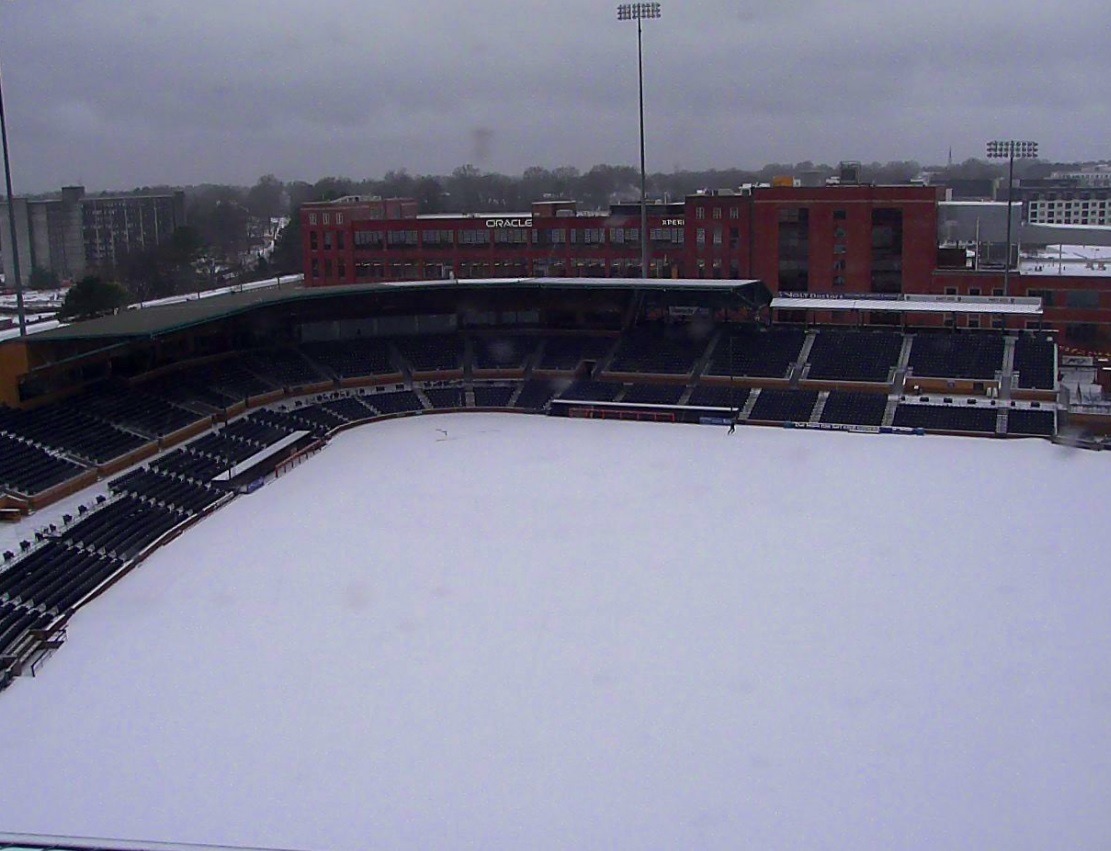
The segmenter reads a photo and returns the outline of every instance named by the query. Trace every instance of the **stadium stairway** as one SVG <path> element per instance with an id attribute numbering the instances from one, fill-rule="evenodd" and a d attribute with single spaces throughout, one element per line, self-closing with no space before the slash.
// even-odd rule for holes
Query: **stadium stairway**
<path id="1" fill-rule="evenodd" d="M 413 375 L 413 371 L 409 363 L 401 354 L 397 347 L 390 340 L 389 349 L 390 361 L 398 370 L 402 375 L 402 379 L 407 386 L 412 386 Z"/>
<path id="2" fill-rule="evenodd" d="M 914 339 L 913 335 L 904 334 L 902 345 L 899 356 L 896 363 L 896 371 L 905 374 L 908 367 L 911 350 Z"/>
<path id="3" fill-rule="evenodd" d="M 820 391 L 809 421 L 810 424 L 816 424 L 821 422 L 821 418 L 831 391 Z"/>
<path id="4" fill-rule="evenodd" d="M 812 348 L 819 332 L 815 331 L 808 331 L 805 337 L 796 362 L 791 365 L 788 384 L 792 389 L 797 388 L 805 370 L 806 370 Z"/>
<path id="5" fill-rule="evenodd" d="M 602 359 L 597 363 L 594 371 L 590 377 L 592 378 L 603 375 L 610 367 L 622 342 L 623 338 L 619 336 L 614 341 Z"/>
<path id="6" fill-rule="evenodd" d="M 1004 376 L 1008 376 L 1014 372 L 1014 366 L 1016 343 L 1016 338 L 1011 336 L 1005 336 L 1004 341 L 1003 364 L 1002 369 Z"/>
<path id="7" fill-rule="evenodd" d="M 463 379 L 470 401 L 467 406 L 473 407 L 473 393 L 470 388 L 472 387 L 473 377 L 474 342 L 471 336 L 465 335 L 463 339 Z"/>
<path id="8" fill-rule="evenodd" d="M 893 424 L 896 411 L 900 401 L 900 395 L 897 391 L 888 396 L 887 405 L 881 423 L 881 427 L 890 428 Z"/>
<path id="9" fill-rule="evenodd" d="M 413 385 L 409 382 L 414 393 L 420 401 L 425 410 L 429 410 L 434 407 L 429 397 L 425 394 L 424 390 Z"/>
<path id="10" fill-rule="evenodd" d="M 516 385 L 508 401 L 507 407 L 514 408 L 517 404 L 519 398 L 525 386 L 526 381 L 521 381 L 516 383 Z M 528 369 L 528 372 L 531 372 L 531 364 Z"/>
<path id="11" fill-rule="evenodd" d="M 706 367 L 711 361 L 718 344 L 722 337 L 722 332 L 719 328 L 714 334 L 708 344 L 703 354 L 696 362 L 691 372 L 689 379 L 691 385 L 691 389 L 698 384 Z M 685 400 L 681 399 L 679 404 L 684 404 Z M 689 397 L 689 391 L 684 395 Z"/>
<path id="12" fill-rule="evenodd" d="M 758 387 L 752 390 L 745 404 L 738 415 L 738 421 L 747 421 L 757 401 L 761 391 Z"/>
<path id="13" fill-rule="evenodd" d="M 1009 410 L 1007 406 L 1000 406 L 997 412 L 996 428 L 995 432 L 997 436 L 1001 437 L 1006 435 L 1008 430 L 1008 412 Z"/>

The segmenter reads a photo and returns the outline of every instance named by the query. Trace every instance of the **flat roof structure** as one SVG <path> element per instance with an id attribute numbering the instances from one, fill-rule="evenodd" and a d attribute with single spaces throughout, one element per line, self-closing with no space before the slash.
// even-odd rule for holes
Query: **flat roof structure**
<path id="1" fill-rule="evenodd" d="M 351 284 L 321 287 L 271 288 L 228 293 L 216 297 L 200 298 L 143 308 L 121 310 L 112 315 L 75 323 L 36 334 L 36 341 L 65 341 L 151 338 L 242 314 L 262 307 L 365 295 L 404 292 L 475 289 L 602 290 L 650 291 L 699 294 L 735 294 L 765 304 L 770 295 L 759 280 L 650 279 L 634 278 L 534 278 L 513 278 L 415 281 L 395 283 Z"/>
<path id="2" fill-rule="evenodd" d="M 947 296 L 935 296 L 907 294 L 896 296 L 886 296 L 861 294 L 840 296 L 827 294 L 783 293 L 771 299 L 771 309 L 888 312 L 889 313 L 968 314 L 981 314 L 986 313 L 1033 317 L 1042 315 L 1043 311 L 1041 299 L 1033 297 Z"/>

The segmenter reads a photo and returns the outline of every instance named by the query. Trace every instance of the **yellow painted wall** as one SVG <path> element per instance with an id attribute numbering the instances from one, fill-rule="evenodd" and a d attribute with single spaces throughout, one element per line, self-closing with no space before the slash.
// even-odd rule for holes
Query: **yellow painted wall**
<path id="1" fill-rule="evenodd" d="M 26 343 L 17 340 L 0 344 L 0 403 L 15 407 L 19 405 L 19 378 L 29 372 L 29 363 Z"/>

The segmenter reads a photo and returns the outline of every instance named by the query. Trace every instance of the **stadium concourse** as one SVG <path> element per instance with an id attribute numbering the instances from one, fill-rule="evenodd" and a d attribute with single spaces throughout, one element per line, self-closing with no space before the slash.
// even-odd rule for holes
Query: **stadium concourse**
<path id="1" fill-rule="evenodd" d="M 726 425 L 755 424 L 864 431 L 1054 438 L 1058 429 L 1056 345 L 1044 334 L 769 323 L 777 304 L 759 282 L 535 279 L 251 291 L 151 307 L 44 332 L 0 345 L 0 368 L 11 379 L 0 415 L 0 480 L 9 519 L 38 512 L 8 530 L 0 568 L 0 689 L 20 674 L 32 673 L 65 641 L 68 619 L 166 540 L 353 425 L 421 413 L 475 410 Z M 884 310 L 936 310 L 936 303 L 884 301 Z M 75 507 L 49 515 L 43 510 L 61 500 Z M 1035 305 L 998 304 L 998 310 L 1034 310 Z"/>

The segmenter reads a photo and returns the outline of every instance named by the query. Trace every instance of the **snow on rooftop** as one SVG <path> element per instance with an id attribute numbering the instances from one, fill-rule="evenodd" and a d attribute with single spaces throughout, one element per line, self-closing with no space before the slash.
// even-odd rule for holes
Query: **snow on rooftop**
<path id="1" fill-rule="evenodd" d="M 1108 836 L 1107 792 L 1111 787 L 1109 573 L 1103 563 L 1107 459 L 1037 441 L 996 441 L 739 429 L 473 414 L 396 420 L 347 432 L 289 474 L 224 508 L 160 552 L 72 621 L 68 642 L 34 679 L 21 679 L 0 697 L 0 819 L 4 830 L 311 849 L 426 848 L 1097 848 Z"/>
<path id="2" fill-rule="evenodd" d="M 235 293 L 284 287 L 291 288 L 299 286 L 303 283 L 304 277 L 303 273 L 299 273 L 245 283 L 238 283 L 233 285 L 205 290 L 197 292 L 134 303 L 127 309 L 136 309 L 164 305 L 178 304 L 207 298 Z"/>
<path id="3" fill-rule="evenodd" d="M 1054 275 L 1058 274 L 1099 276 L 1106 277 L 1111 275 L 1111 246 L 1069 245 L 1050 245 L 1043 249 L 1023 253 L 1020 263 L 1021 274 L 1034 275 Z"/>
<path id="4" fill-rule="evenodd" d="M 28 317 L 26 327 L 26 334 L 31 335 L 40 332 L 62 327 L 65 323 L 51 319 L 32 322 L 30 317 Z M 11 327 L 0 330 L 0 341 L 10 340 L 20 337 L 21 333 L 17 323 Z"/>

